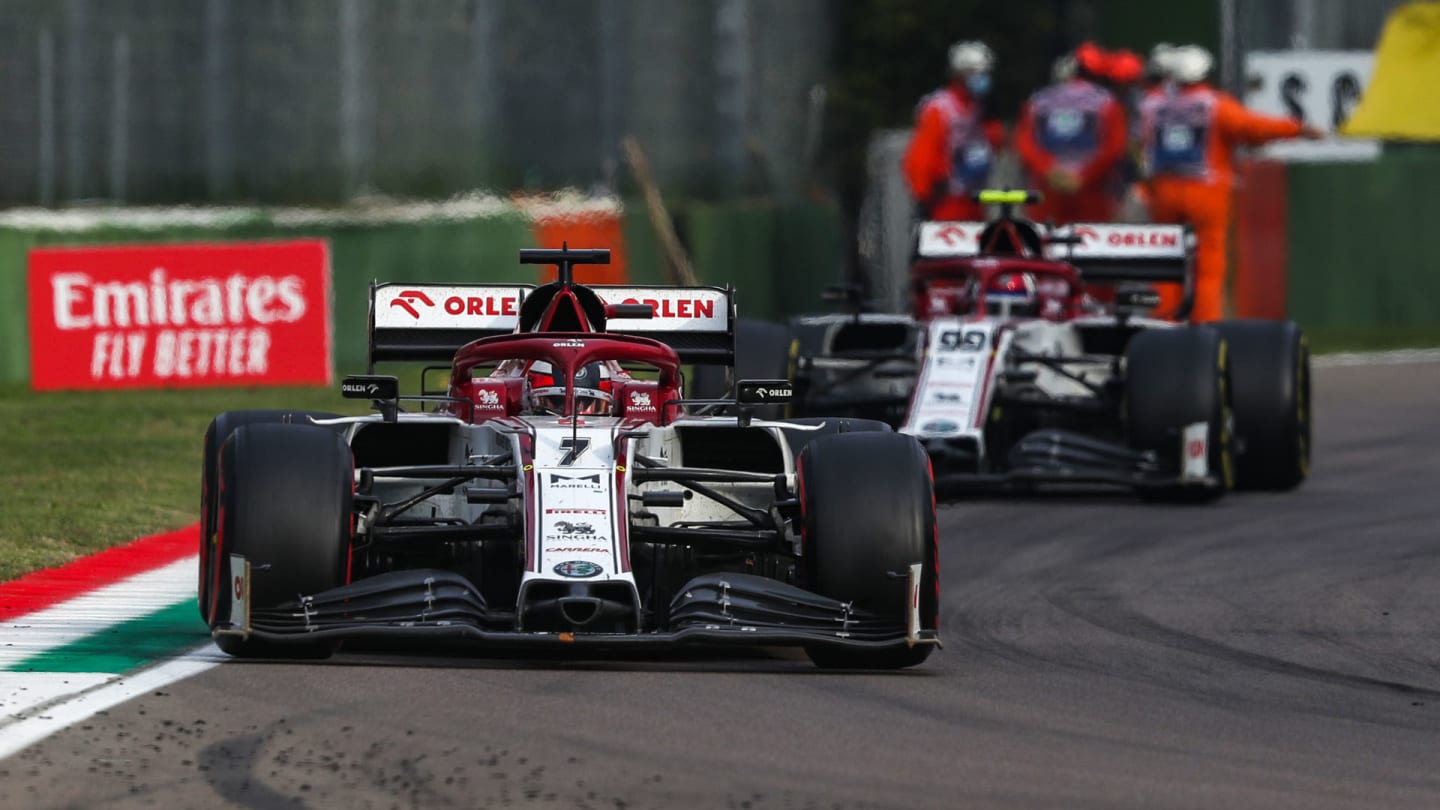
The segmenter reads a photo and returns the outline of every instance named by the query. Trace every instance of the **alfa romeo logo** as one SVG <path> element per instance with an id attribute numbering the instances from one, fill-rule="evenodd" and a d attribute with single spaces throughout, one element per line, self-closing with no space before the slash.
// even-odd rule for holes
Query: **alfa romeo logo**
<path id="1" fill-rule="evenodd" d="M 572 578 L 588 578 L 597 576 L 603 572 L 602 567 L 595 563 L 578 560 L 560 562 L 553 567 L 553 571 L 560 576 Z"/>

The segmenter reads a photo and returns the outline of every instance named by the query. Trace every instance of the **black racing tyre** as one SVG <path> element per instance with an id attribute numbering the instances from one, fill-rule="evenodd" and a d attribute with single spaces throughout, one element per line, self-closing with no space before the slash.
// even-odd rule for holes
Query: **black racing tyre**
<path id="1" fill-rule="evenodd" d="M 1208 425 L 1207 468 L 1217 481 L 1213 487 L 1185 486 L 1140 489 L 1141 496 L 1148 499 L 1190 501 L 1214 500 L 1233 486 L 1227 347 L 1219 332 L 1203 325 L 1154 329 L 1137 332 L 1126 348 L 1126 381 L 1124 401 L 1124 419 L 1129 445 L 1137 450 L 1154 452 L 1165 470 L 1180 471 L 1184 426 L 1202 421 Z"/>
<path id="2" fill-rule="evenodd" d="M 1239 439 L 1236 457 L 1236 488 L 1242 490 L 1285 491 L 1299 486 L 1308 474 L 1311 456 L 1312 408 L 1309 347 L 1298 325 L 1289 321 L 1244 320 L 1210 324 L 1224 337 L 1229 350 L 1230 389 L 1236 435 Z"/>
<path id="3" fill-rule="evenodd" d="M 824 354 L 826 337 L 831 325 L 826 322 L 807 322 L 804 317 L 791 319 L 788 325 L 790 340 L 785 377 L 794 384 L 795 398 L 786 409 L 787 414 L 795 416 L 808 415 L 807 400 L 808 379 L 800 371 L 802 357 L 807 360 Z"/>
<path id="4" fill-rule="evenodd" d="M 818 355 L 824 352 L 826 336 L 830 329 L 832 324 L 830 320 L 811 321 L 804 317 L 797 317 L 790 320 L 788 326 L 789 334 L 792 340 L 792 353 L 810 356 Z"/>
<path id="5" fill-rule="evenodd" d="M 750 379 L 778 380 L 789 379 L 790 361 L 790 336 L 787 326 L 759 319 L 737 319 L 734 326 L 735 356 L 733 370 L 724 366 L 696 365 L 691 374 L 691 396 L 703 398 L 723 398 L 731 396 L 736 381 Z M 760 419 L 778 419 L 784 416 L 785 405 L 764 405 L 756 408 L 754 415 Z"/>
<path id="6" fill-rule="evenodd" d="M 802 512 L 804 572 L 808 589 L 891 619 L 899 626 L 905 626 L 909 601 L 904 574 L 914 562 L 922 564 L 920 617 L 924 629 L 935 629 L 938 622 L 938 557 L 935 502 L 927 455 L 912 436 L 876 430 L 836 434 L 807 443 L 797 464 Z M 917 665 L 929 657 L 931 645 L 860 650 L 815 645 L 806 649 L 813 662 L 822 667 L 896 669 Z"/>
<path id="7" fill-rule="evenodd" d="M 727 397 L 730 391 L 729 371 L 725 366 L 708 364 L 702 365 L 698 364 L 691 369 L 687 379 L 688 385 L 687 398 L 719 399 Z"/>
<path id="8" fill-rule="evenodd" d="M 250 562 L 250 604 L 252 609 L 273 609 L 304 594 L 322 592 L 346 583 L 353 516 L 353 464 L 350 449 L 339 433 L 307 425 L 263 423 L 240 427 L 221 445 L 218 502 L 221 509 L 217 549 L 221 555 L 241 554 Z M 258 640 L 221 635 L 215 641 L 224 652 L 241 657 L 323 657 L 335 649 L 331 642 L 295 645 L 266 644 Z M 218 598 L 222 616 L 229 608 L 228 588 Z"/>
<path id="9" fill-rule="evenodd" d="M 215 594 L 214 584 L 218 581 L 218 571 L 211 551 L 216 535 L 218 457 L 222 445 L 234 430 L 245 425 L 265 423 L 306 423 L 307 418 L 325 419 L 339 416 L 331 413 L 294 410 L 256 410 L 226 411 L 215 417 L 208 426 L 204 439 L 201 486 L 198 603 L 202 619 L 208 624 L 212 622 Z"/>
<path id="10" fill-rule="evenodd" d="M 801 417 L 782 420 L 787 423 L 810 426 L 818 426 L 819 429 L 811 431 L 787 430 L 781 432 L 796 459 L 808 444 L 820 438 L 843 433 L 872 432 L 893 432 L 893 428 L 887 423 L 877 420 L 847 417 Z"/>

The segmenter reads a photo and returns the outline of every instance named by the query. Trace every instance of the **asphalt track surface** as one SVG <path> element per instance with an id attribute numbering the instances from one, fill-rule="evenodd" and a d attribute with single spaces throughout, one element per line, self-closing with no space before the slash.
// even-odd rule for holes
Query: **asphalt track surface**
<path id="1" fill-rule="evenodd" d="M 886 807 L 1196 807 L 1315 808 L 1440 807 L 1440 364 L 1316 370 L 1317 468 L 1304 489 L 1289 495 L 1235 495 L 1212 507 L 1147 507 L 1126 496 L 970 501 L 943 509 L 944 649 L 919 670 L 896 674 L 823 674 L 792 653 L 703 654 L 594 661 L 347 655 L 319 664 L 237 663 L 216 668 L 70 728 L 0 764 L 0 806 L 11 807 L 658 807 L 819 808 Z"/>

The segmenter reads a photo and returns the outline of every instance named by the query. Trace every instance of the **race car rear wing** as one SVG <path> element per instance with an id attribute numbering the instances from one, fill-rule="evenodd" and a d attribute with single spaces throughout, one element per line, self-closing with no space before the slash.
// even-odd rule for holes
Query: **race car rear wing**
<path id="1" fill-rule="evenodd" d="M 523 284 L 420 284 L 397 282 L 371 284 L 367 365 L 372 373 L 377 362 L 449 362 L 460 347 L 476 339 L 515 332 L 524 301 L 537 287 Z M 654 314 L 648 318 L 613 318 L 606 323 L 607 332 L 638 335 L 658 340 L 674 348 L 684 363 L 733 364 L 734 352 L 734 294 L 729 288 L 598 285 L 586 285 L 605 305 L 648 304 Z"/>
<path id="2" fill-rule="evenodd" d="M 1047 229 L 1044 225 L 1032 223 L 1046 244 L 1044 257 L 1073 264 L 1087 282 L 1145 281 L 1150 282 L 1184 282 L 1189 274 L 1193 256 L 1194 234 L 1187 226 L 1147 224 L 1080 223 Z M 916 256 L 922 259 L 968 258 L 980 255 L 980 236 L 988 223 L 968 221 L 944 222 L 922 222 L 917 235 Z"/>
<path id="3" fill-rule="evenodd" d="M 1185 283 L 1189 277 L 1193 260 L 1195 237 L 1189 226 L 1174 225 L 1095 223 L 1078 223 L 1053 228 L 1046 238 L 1046 257 L 1073 264 L 1086 282 L 1117 282 L 1128 281 Z"/>
<path id="4" fill-rule="evenodd" d="M 649 318 L 613 318 L 607 321 L 606 331 L 646 337 L 657 340 L 675 349 L 683 363 L 733 365 L 735 309 L 732 288 L 705 286 L 688 287 L 627 285 L 587 285 L 607 305 L 650 305 L 653 315 Z"/>

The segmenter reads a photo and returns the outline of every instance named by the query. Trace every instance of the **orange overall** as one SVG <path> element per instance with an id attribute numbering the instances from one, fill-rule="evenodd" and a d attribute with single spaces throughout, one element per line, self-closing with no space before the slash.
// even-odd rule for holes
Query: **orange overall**
<path id="1" fill-rule="evenodd" d="M 1127 126 L 1122 106 L 1107 89 L 1084 79 L 1077 78 L 1050 85 L 1034 94 L 1024 105 L 1016 134 L 1016 146 L 1030 183 L 1043 192 L 1044 200 L 1029 211 L 1036 221 L 1064 224 L 1082 221 L 1101 222 L 1113 220 L 1122 190 L 1117 172 L 1127 149 Z M 1057 168 L 1072 173 L 1078 184 L 1073 190 L 1052 188 L 1048 178 Z"/>
<path id="2" fill-rule="evenodd" d="M 1152 220 L 1165 223 L 1188 223 L 1194 228 L 1197 240 L 1194 306 L 1190 317 L 1195 323 L 1223 318 L 1234 151 L 1239 145 L 1259 145 L 1273 140 L 1296 137 L 1302 133 L 1302 123 L 1292 119 L 1268 117 L 1251 112 L 1232 96 L 1199 82 L 1174 91 L 1154 90 L 1141 103 L 1141 131 L 1145 159 L 1150 175 L 1146 189 Z M 1174 285 L 1162 285 L 1160 315 L 1174 315 L 1181 293 Z"/>
<path id="3" fill-rule="evenodd" d="M 985 216 L 983 207 L 970 199 L 971 195 L 985 187 L 996 151 L 1004 141 L 1004 128 L 999 122 L 982 120 L 978 106 L 962 85 L 952 84 L 927 95 L 919 105 L 914 134 L 903 158 L 902 169 L 913 198 L 919 206 L 922 218 L 933 220 L 981 220 Z"/>

